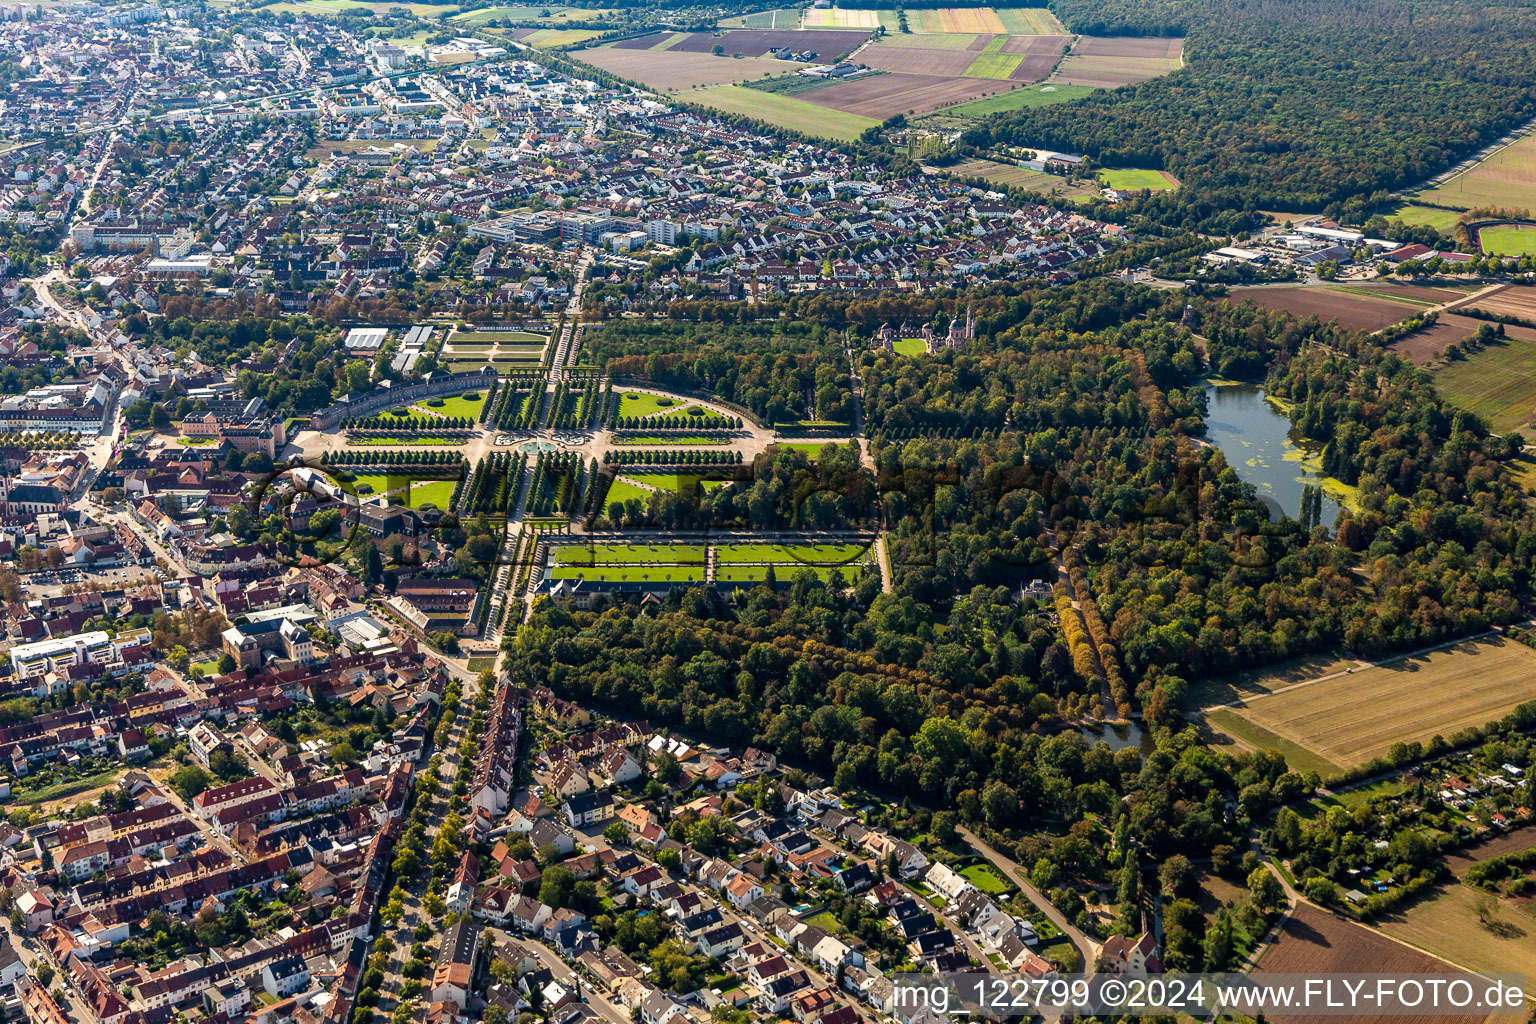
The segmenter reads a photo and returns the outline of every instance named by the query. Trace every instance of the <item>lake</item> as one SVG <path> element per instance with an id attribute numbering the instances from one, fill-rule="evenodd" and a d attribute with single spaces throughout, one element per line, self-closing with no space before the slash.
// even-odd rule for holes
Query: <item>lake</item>
<path id="1" fill-rule="evenodd" d="M 1211 385 L 1206 388 L 1209 409 L 1207 438 L 1222 449 L 1227 460 L 1243 480 L 1255 486 L 1262 500 L 1293 518 L 1299 518 L 1303 489 L 1308 484 L 1324 486 L 1321 523 L 1331 529 L 1341 508 L 1340 497 L 1345 485 L 1321 475 L 1319 464 L 1322 445 L 1293 437 L 1290 420 L 1272 403 L 1266 400 L 1262 389 L 1252 384 Z M 1274 508 L 1272 518 L 1278 517 Z"/>

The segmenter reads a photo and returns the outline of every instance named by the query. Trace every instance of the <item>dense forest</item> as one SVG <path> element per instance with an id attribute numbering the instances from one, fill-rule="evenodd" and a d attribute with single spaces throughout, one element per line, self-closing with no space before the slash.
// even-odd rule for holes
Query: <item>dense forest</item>
<path id="1" fill-rule="evenodd" d="M 1536 115 L 1536 39 L 1528 30 L 1536 5 L 1529 0 L 1365 0 L 1344 5 L 1311 0 L 1059 0 L 1052 7 L 1072 32 L 1094 35 L 1186 35 L 1186 68 L 1141 84 L 1002 116 L 965 134 L 966 143 L 982 148 L 999 142 L 1086 152 L 1105 165 L 1165 169 L 1180 177 L 1184 189 L 1147 198 L 1143 211 L 1170 225 L 1225 224 L 1224 211 L 1319 210 L 1333 202 L 1366 197 L 1423 180 Z"/>

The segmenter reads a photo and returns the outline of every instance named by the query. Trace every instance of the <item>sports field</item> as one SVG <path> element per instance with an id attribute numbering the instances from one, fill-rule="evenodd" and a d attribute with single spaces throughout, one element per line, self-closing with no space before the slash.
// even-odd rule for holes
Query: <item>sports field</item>
<path id="1" fill-rule="evenodd" d="M 1056 84 L 1047 84 L 1016 89 L 944 109 L 941 114 L 968 117 L 981 117 L 1062 102 L 1086 96 L 1094 91 L 1091 87 Z"/>
<path id="2" fill-rule="evenodd" d="M 1536 210 L 1536 136 L 1526 136 L 1441 185 L 1420 194 L 1423 199 L 1441 206 L 1465 209 L 1488 206 Z"/>
<path id="3" fill-rule="evenodd" d="M 1464 643 L 1426 655 L 1332 675 L 1319 681 L 1298 683 L 1245 701 L 1242 707 L 1229 709 L 1233 715 L 1346 769 L 1383 756 L 1395 742 L 1426 741 L 1436 735 L 1447 736 L 1467 726 L 1480 726 L 1497 719 L 1531 696 L 1531 680 L 1536 674 L 1536 651 L 1500 637 Z"/>
<path id="4" fill-rule="evenodd" d="M 1506 328 L 1507 337 L 1500 342 L 1490 344 L 1461 359 L 1438 364 L 1433 371 L 1436 385 L 1443 396 L 1456 406 L 1487 418 L 1493 430 L 1503 432 L 1518 428 L 1528 423 L 1536 412 L 1536 340 L 1519 338 L 1516 334 L 1529 334 L 1528 329 Z"/>
<path id="5" fill-rule="evenodd" d="M 1536 254 L 1536 226 L 1511 224 L 1479 229 L 1478 234 L 1481 247 L 1485 253 L 1503 256 L 1523 256 Z"/>
<path id="6" fill-rule="evenodd" d="M 1161 171 L 1138 169 L 1106 169 L 1099 172 L 1099 178 L 1108 187 L 1130 191 L 1146 189 L 1154 191 L 1171 190 L 1178 187 L 1175 179 Z"/>
<path id="7" fill-rule="evenodd" d="M 867 128 L 879 124 L 875 119 L 810 103 L 790 97 L 734 85 L 716 85 L 681 93 L 678 98 L 683 101 L 709 106 L 727 113 L 733 113 L 754 118 L 810 135 L 840 141 L 853 141 Z M 787 68 L 798 66 L 779 61 L 772 61 Z"/>

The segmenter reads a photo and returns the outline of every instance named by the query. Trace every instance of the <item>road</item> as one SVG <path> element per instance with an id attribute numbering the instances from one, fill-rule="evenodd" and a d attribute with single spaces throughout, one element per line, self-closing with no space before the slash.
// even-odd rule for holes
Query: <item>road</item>
<path id="1" fill-rule="evenodd" d="M 7 915 L 0 915 L 0 923 L 5 929 L 6 937 L 28 968 L 27 976 L 35 979 L 36 974 L 35 967 L 39 962 L 46 963 L 54 970 L 55 976 L 51 990 L 56 992 L 62 990 L 64 997 L 61 1008 L 70 1019 L 77 1024 L 99 1024 L 86 1001 L 78 991 L 69 975 L 53 957 L 45 945 L 34 936 L 12 929 Z"/>
<path id="2" fill-rule="evenodd" d="M 601 1016 L 612 1024 L 629 1024 L 631 1017 L 629 1011 L 611 1002 L 598 988 L 576 973 L 565 963 L 554 949 L 542 940 L 521 934 L 509 936 L 494 929 L 487 929 L 492 933 L 506 937 L 537 953 L 541 963 L 549 968 L 556 981 L 574 992 Z"/>
<path id="3" fill-rule="evenodd" d="M 1029 874 L 1023 867 L 988 844 L 967 827 L 959 826 L 957 831 L 978 852 L 1003 869 L 1009 881 L 1018 885 L 1026 897 L 1059 929 L 1068 937 L 1077 950 L 1082 962 L 1081 973 L 1093 973 L 1100 946 L 1079 929 L 1037 889 L 1029 883 Z"/>

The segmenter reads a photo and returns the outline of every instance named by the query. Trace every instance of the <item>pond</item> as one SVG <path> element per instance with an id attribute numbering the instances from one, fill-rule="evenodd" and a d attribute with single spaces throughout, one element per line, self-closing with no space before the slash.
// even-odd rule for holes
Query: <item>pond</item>
<path id="1" fill-rule="evenodd" d="M 1207 418 L 1208 439 L 1222 449 L 1228 462 L 1243 480 L 1255 486 L 1267 506 L 1272 503 L 1271 518 L 1278 518 L 1277 510 L 1299 519 L 1304 486 L 1311 484 L 1323 486 L 1321 524 L 1332 528 L 1348 490 L 1347 486 L 1320 473 L 1321 445 L 1293 437 L 1289 418 L 1254 384 L 1210 384 L 1206 390 L 1209 410 Z"/>
<path id="2" fill-rule="evenodd" d="M 1128 748 L 1137 749 L 1144 757 L 1155 751 L 1155 743 L 1151 735 L 1143 731 L 1139 723 L 1133 721 L 1086 725 L 1082 726 L 1080 730 L 1090 746 L 1104 741 L 1112 751 Z"/>

